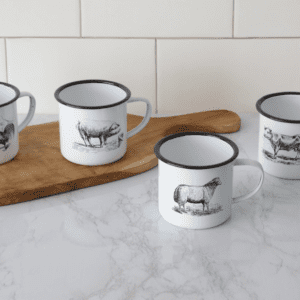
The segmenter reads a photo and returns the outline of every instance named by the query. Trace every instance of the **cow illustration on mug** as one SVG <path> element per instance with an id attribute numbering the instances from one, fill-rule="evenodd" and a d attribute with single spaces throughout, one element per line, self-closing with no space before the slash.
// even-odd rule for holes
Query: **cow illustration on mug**
<path id="1" fill-rule="evenodd" d="M 76 127 L 85 145 L 80 144 L 88 148 L 106 148 L 106 150 L 112 150 L 118 148 L 121 144 L 124 139 L 124 133 L 121 133 L 121 126 L 117 122 L 108 120 L 99 121 L 93 120 L 89 120 L 85 121 L 77 121 Z M 107 139 L 114 136 L 116 136 L 116 139 L 108 143 Z M 99 144 L 94 142 L 91 141 L 92 138 L 99 140 Z"/>
<path id="2" fill-rule="evenodd" d="M 202 212 L 198 209 L 189 212 L 193 215 L 205 215 L 218 212 L 222 210 L 221 206 L 215 207 L 213 209 L 209 209 L 209 204 L 215 192 L 217 187 L 222 184 L 222 183 L 219 177 L 216 177 L 203 186 L 193 185 L 189 185 L 181 184 L 177 186 L 174 192 L 174 200 L 179 206 L 172 208 L 177 212 L 182 213 L 186 213 L 190 211 L 185 208 L 186 203 L 197 204 L 202 204 Z M 205 209 L 206 206 L 206 211 Z"/>
<path id="3" fill-rule="evenodd" d="M 7 120 L 5 120 L 1 115 L 0 118 L 0 128 L 1 126 L 0 133 L 0 144 L 2 144 L 4 146 L 0 148 L 0 150 L 5 151 L 8 149 L 11 144 L 9 143 L 13 138 L 15 133 L 15 129 L 12 119 L 11 121 Z"/>
<path id="4" fill-rule="evenodd" d="M 284 135 L 279 133 L 273 132 L 273 130 L 267 127 L 264 127 L 264 137 L 268 142 L 274 153 L 271 153 L 265 149 L 262 149 L 265 157 L 270 160 L 286 164 L 294 164 L 300 157 L 300 135 L 292 135 L 294 136 Z M 287 152 L 291 152 L 289 151 L 294 151 L 290 153 L 296 153 L 295 157 L 287 156 Z M 279 151 L 287 151 L 284 153 L 279 153 Z"/>

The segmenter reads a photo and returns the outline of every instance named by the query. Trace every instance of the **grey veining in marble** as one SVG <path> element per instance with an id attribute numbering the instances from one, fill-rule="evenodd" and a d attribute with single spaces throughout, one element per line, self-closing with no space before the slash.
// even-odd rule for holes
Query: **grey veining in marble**
<path id="1" fill-rule="evenodd" d="M 195 299 L 216 300 L 278 299 L 295 300 L 300 298 L 300 181 L 279 179 L 267 174 L 262 190 L 250 199 L 233 205 L 232 217 L 222 225 L 208 230 L 189 230 L 176 227 L 163 220 L 158 211 L 157 186 L 158 167 L 140 175 L 119 181 L 9 206 L 0 207 L 0 300 L 88 300 L 151 299 L 156 300 Z M 224 135 L 235 141 L 240 150 L 239 158 L 257 159 L 258 129 L 258 113 L 241 114 L 242 126 L 240 132 Z M 254 168 L 236 167 L 234 175 L 234 197 L 246 193 L 258 183 L 258 171 Z M 30 125 L 58 120 L 57 116 L 36 115 Z"/>

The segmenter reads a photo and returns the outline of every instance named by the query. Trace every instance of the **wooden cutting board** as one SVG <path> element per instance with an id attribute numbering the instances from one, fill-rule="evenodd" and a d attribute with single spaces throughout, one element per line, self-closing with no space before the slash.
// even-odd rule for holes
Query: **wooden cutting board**
<path id="1" fill-rule="evenodd" d="M 26 127 L 19 135 L 19 151 L 14 159 L 0 166 L 0 206 L 18 203 L 60 193 L 97 185 L 118 180 L 136 175 L 157 166 L 158 161 L 154 153 L 154 146 L 164 136 L 174 133 L 190 131 L 202 131 L 220 133 L 229 133 L 239 131 L 241 120 L 236 113 L 225 110 L 217 110 L 176 116 L 158 118 L 152 117 L 145 128 L 127 141 L 127 151 L 124 157 L 117 162 L 102 166 L 85 166 L 72 163 L 65 159 L 60 153 L 59 128 L 59 121 Z M 128 114 L 128 132 L 142 121 L 142 117 Z"/>

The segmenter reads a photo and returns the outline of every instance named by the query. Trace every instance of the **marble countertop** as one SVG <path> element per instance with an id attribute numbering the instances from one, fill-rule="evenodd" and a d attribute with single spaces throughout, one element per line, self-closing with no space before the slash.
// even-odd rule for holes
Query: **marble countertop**
<path id="1" fill-rule="evenodd" d="M 9 206 L 0 207 L 0 300 L 88 300 L 151 299 L 155 300 L 196 299 L 240 300 L 255 299 L 300 299 L 300 182 L 296 180 L 285 180 L 266 175 L 263 188 L 252 198 L 233 205 L 232 217 L 221 226 L 204 230 L 192 230 L 176 227 L 166 222 L 158 213 L 158 167 L 140 175 L 119 181 Z M 257 159 L 259 113 L 241 113 L 242 125 L 240 132 L 225 135 L 235 142 L 240 150 L 239 158 Z M 234 197 L 250 191 L 259 181 L 259 171 L 254 168 L 238 167 L 234 173 Z M 30 125 L 59 120 L 57 115 L 35 115 Z"/>

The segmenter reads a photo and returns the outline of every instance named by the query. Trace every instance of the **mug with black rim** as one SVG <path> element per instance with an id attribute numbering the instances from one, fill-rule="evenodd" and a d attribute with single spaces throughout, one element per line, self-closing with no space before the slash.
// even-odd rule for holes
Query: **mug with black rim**
<path id="1" fill-rule="evenodd" d="M 17 154 L 19 150 L 19 134 L 29 123 L 32 119 L 34 115 L 36 106 L 36 101 L 33 95 L 27 92 L 20 92 L 18 88 L 13 85 L 4 82 L 0 82 L 0 164 L 6 163 L 14 158 Z M 17 107 L 16 102 L 20 97 L 28 96 L 30 100 L 29 110 L 27 115 L 20 125 L 18 124 Z"/>
<path id="2" fill-rule="evenodd" d="M 260 163 L 254 160 L 248 159 L 237 159 L 239 150 L 236 144 L 228 138 L 213 133 L 197 132 L 187 132 L 174 134 L 164 137 L 155 145 L 154 150 L 155 154 L 159 161 L 159 176 L 158 195 L 159 209 L 160 213 L 165 220 L 174 225 L 181 227 L 195 229 L 203 229 L 213 227 L 221 224 L 227 220 L 231 215 L 231 205 L 245 199 L 249 198 L 258 192 L 263 183 L 264 177 L 264 172 Z M 233 198 L 232 196 L 233 184 L 233 166 L 253 166 L 259 169 L 261 174 L 260 180 L 256 188 L 252 191 L 245 195 Z"/>
<path id="3" fill-rule="evenodd" d="M 68 161 L 78 164 L 91 166 L 102 165 L 118 161 L 125 155 L 127 148 L 127 139 L 141 131 L 147 124 L 151 118 L 152 110 L 151 102 L 144 98 L 137 98 L 131 97 L 131 93 L 129 89 L 120 83 L 106 80 L 82 80 L 66 84 L 58 88 L 55 93 L 55 97 L 59 104 L 59 122 L 60 144 L 61 153 Z M 127 103 L 142 101 L 147 105 L 145 117 L 139 125 L 127 133 Z"/>
<path id="4" fill-rule="evenodd" d="M 300 92 L 281 92 L 266 95 L 259 99 L 256 104 L 256 108 L 260 115 L 259 128 L 259 136 L 258 159 L 262 165 L 266 173 L 278 177 L 288 179 L 300 179 Z"/>

